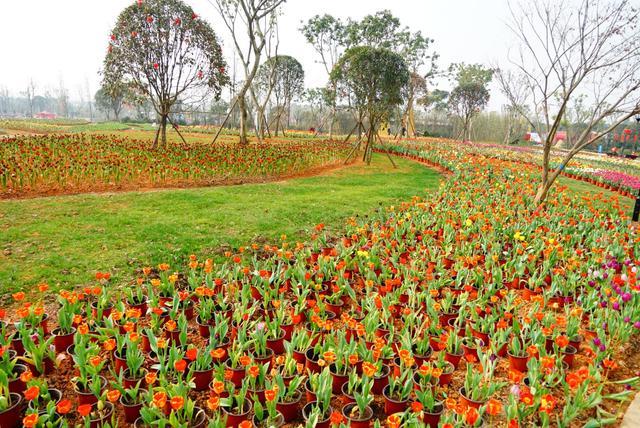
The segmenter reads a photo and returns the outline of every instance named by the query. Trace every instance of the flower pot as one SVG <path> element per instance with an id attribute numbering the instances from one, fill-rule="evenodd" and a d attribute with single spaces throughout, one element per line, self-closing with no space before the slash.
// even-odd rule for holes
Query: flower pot
<path id="1" fill-rule="evenodd" d="M 368 405 L 365 409 L 365 414 L 354 417 L 350 417 L 351 413 L 355 407 L 357 407 L 355 403 L 351 403 L 344 406 L 342 410 L 342 415 L 348 420 L 350 428 L 369 428 L 371 425 L 371 421 L 373 417 L 373 413 L 372 409 Z"/>
<path id="2" fill-rule="evenodd" d="M 299 410 L 298 412 L 299 405 L 302 399 L 302 392 L 297 391 L 294 396 L 293 400 L 287 403 L 283 402 L 278 402 L 276 405 L 276 409 L 281 413 L 283 417 L 285 422 L 290 422 L 299 418 Z"/>
<path id="3" fill-rule="evenodd" d="M 577 349 L 571 345 L 568 345 L 562 352 L 562 356 L 563 362 L 564 362 L 568 365 L 570 369 L 573 368 L 574 363 L 574 359 L 577 352 Z"/>
<path id="4" fill-rule="evenodd" d="M 460 391 L 459 389 L 461 399 L 464 404 L 469 407 L 474 407 L 475 409 L 479 409 L 486 402 L 482 401 L 476 401 L 471 399 L 467 397 L 466 392 L 464 388 L 460 388 Z"/>
<path id="5" fill-rule="evenodd" d="M 251 402 L 247 400 L 245 407 L 245 411 L 241 413 L 235 413 L 231 411 L 224 407 L 222 408 L 223 412 L 227 417 L 226 427 L 238 427 L 242 422 L 247 421 L 251 421 L 252 419 L 250 415 L 252 408 Z"/>
<path id="6" fill-rule="evenodd" d="M 480 348 L 485 345 L 484 344 L 481 339 L 476 339 L 477 343 L 476 343 L 472 345 L 468 345 L 463 341 L 461 345 L 463 352 L 464 356 L 467 357 L 473 357 L 477 362 L 478 360 L 478 348 Z"/>
<path id="7" fill-rule="evenodd" d="M 232 375 L 230 381 L 232 383 L 233 383 L 235 387 L 240 387 L 242 384 L 242 382 L 245 377 L 246 370 L 244 367 L 238 368 L 231 368 L 229 365 L 229 359 L 225 364 L 227 370 L 231 371 Z"/>
<path id="8" fill-rule="evenodd" d="M 282 326 L 281 324 L 282 331 L 283 329 L 285 333 L 284 338 L 285 341 L 290 341 L 292 337 L 293 332 L 295 328 L 295 324 L 283 324 Z"/>
<path id="9" fill-rule="evenodd" d="M 30 369 L 26 365 L 18 363 L 14 365 L 13 374 L 17 376 L 15 380 L 9 381 L 9 391 L 12 393 L 16 393 L 21 394 L 26 388 L 26 384 L 20 379 L 20 375 Z"/>
<path id="10" fill-rule="evenodd" d="M 140 381 L 140 385 L 144 385 L 145 383 L 144 377 L 137 378 L 131 377 L 129 369 L 127 368 L 123 373 L 123 386 L 126 388 L 134 388 Z"/>
<path id="11" fill-rule="evenodd" d="M 213 368 L 205 370 L 193 370 L 193 381 L 195 385 L 194 389 L 197 391 L 202 391 L 207 390 L 213 378 Z"/>
<path id="12" fill-rule="evenodd" d="M 309 380 L 308 379 L 305 383 L 305 397 L 307 402 L 317 401 L 316 400 L 317 398 L 315 392 L 312 390 L 311 385 Z"/>
<path id="13" fill-rule="evenodd" d="M 307 358 L 306 357 L 306 351 L 301 352 L 301 351 L 294 350 L 293 353 L 293 358 L 297 363 L 301 364 L 306 365 Z"/>
<path id="14" fill-rule="evenodd" d="M 309 348 L 305 353 L 306 359 L 305 367 L 311 372 L 314 373 L 318 373 L 321 371 L 321 367 L 318 363 L 318 359 L 320 359 L 315 355 L 314 351 L 315 352 L 313 348 Z"/>
<path id="15" fill-rule="evenodd" d="M 126 358 L 120 357 L 115 349 L 114 348 L 113 355 L 114 369 L 117 375 L 118 374 L 128 368 Z M 122 352 L 123 355 L 126 355 L 126 348 L 123 347 Z"/>
<path id="16" fill-rule="evenodd" d="M 23 403 L 23 399 L 20 394 L 11 392 L 10 394 L 12 405 L 8 408 L 2 412 L 0 412 L 0 427 L 5 428 L 16 428 L 21 426 L 22 418 L 21 416 Z"/>
<path id="17" fill-rule="evenodd" d="M 374 380 L 373 385 L 371 390 L 373 394 L 378 395 L 382 394 L 383 389 L 389 384 L 389 375 L 391 370 L 388 365 L 383 364 L 381 367 L 381 374 L 377 375 L 374 375 Z"/>
<path id="18" fill-rule="evenodd" d="M 430 346 L 428 349 L 425 353 L 421 354 L 417 353 L 415 349 L 416 349 L 415 345 L 413 351 L 413 356 L 416 362 L 416 363 L 419 367 L 423 365 L 423 363 L 427 362 L 429 361 L 433 351 Z"/>
<path id="19" fill-rule="evenodd" d="M 72 327 L 71 333 L 65 334 L 63 333 L 57 328 L 52 331 L 54 338 L 53 342 L 56 353 L 61 353 L 65 351 L 69 346 L 73 344 L 74 340 L 74 336 L 76 329 Z"/>
<path id="20" fill-rule="evenodd" d="M 341 394 L 342 390 L 342 385 L 349 381 L 349 377 L 348 373 L 336 373 L 336 367 L 333 363 L 330 367 L 330 371 L 333 379 L 332 386 L 332 392 L 336 395 Z"/>
<path id="21" fill-rule="evenodd" d="M 269 421 L 270 422 L 263 421 L 259 421 L 257 420 L 255 414 L 253 417 L 253 423 L 254 427 L 263 428 L 277 428 L 281 427 L 285 424 L 285 420 L 282 414 L 281 413 L 277 413 L 275 420 Z"/>
<path id="22" fill-rule="evenodd" d="M 508 356 L 511 369 L 516 370 L 523 373 L 528 371 L 527 365 L 529 357 L 527 356 L 517 356 L 512 354 L 508 351 Z"/>
<path id="23" fill-rule="evenodd" d="M 106 308 L 102 308 L 102 318 L 108 318 L 112 312 L 113 304 L 109 303 Z M 95 319 L 96 318 L 98 313 L 98 307 L 97 302 L 92 302 L 90 306 L 91 306 L 91 309 L 92 315 Z"/>
<path id="24" fill-rule="evenodd" d="M 281 330 L 281 334 L 279 338 L 273 339 L 267 339 L 267 348 L 271 350 L 275 355 L 279 355 L 284 353 L 285 351 L 284 346 L 284 342 L 286 333 L 282 328 Z"/>
<path id="25" fill-rule="evenodd" d="M 128 404 L 123 401 L 123 397 L 120 397 L 120 403 L 123 408 L 124 417 L 126 422 L 131 423 L 135 422 L 140 416 L 140 412 L 143 406 L 143 402 L 135 404 Z M 146 393 L 147 391 L 139 390 L 140 394 L 139 395 Z"/>
<path id="26" fill-rule="evenodd" d="M 199 316 L 197 317 L 196 318 L 196 323 L 198 326 L 198 331 L 201 337 L 207 339 L 210 337 L 210 330 L 211 326 L 209 322 L 202 322 Z"/>
<path id="27" fill-rule="evenodd" d="M 113 404 L 109 402 L 105 402 L 105 407 L 101 416 L 95 419 L 91 419 L 89 424 L 90 428 L 99 428 L 109 423 L 111 419 L 111 415 L 113 414 L 114 408 Z"/>
<path id="28" fill-rule="evenodd" d="M 337 303 L 332 303 L 326 302 L 325 304 L 327 309 L 335 313 L 338 317 L 341 315 L 344 304 L 344 302 L 341 298 Z"/>
<path id="29" fill-rule="evenodd" d="M 263 365 L 269 362 L 271 362 L 274 354 L 273 350 L 267 347 L 266 350 L 266 355 L 262 356 L 259 356 L 253 355 L 253 358 L 256 364 L 261 365 Z"/>
<path id="30" fill-rule="evenodd" d="M 341 388 L 342 402 L 344 405 L 354 403 L 356 403 L 355 396 L 350 394 L 348 391 L 348 383 L 344 383 Z"/>
<path id="31" fill-rule="evenodd" d="M 384 403 L 385 415 L 389 416 L 395 413 L 401 413 L 405 411 L 409 407 L 410 403 L 408 399 L 400 401 L 393 398 L 389 396 L 389 384 L 383 390 Z"/>
<path id="32" fill-rule="evenodd" d="M 472 335 L 477 338 L 483 341 L 484 344 L 489 345 L 489 335 L 480 331 L 476 329 L 474 324 L 470 324 Z"/>
<path id="33" fill-rule="evenodd" d="M 78 405 L 89 404 L 93 404 L 97 402 L 98 398 L 91 392 L 80 391 L 76 385 L 74 385 L 74 389 L 76 393 L 78 400 Z M 106 379 L 102 376 L 100 376 L 99 379 L 101 383 L 101 392 L 107 383 Z"/>
<path id="34" fill-rule="evenodd" d="M 332 412 L 331 408 L 327 413 L 330 415 L 323 415 L 326 419 L 317 422 L 314 428 L 330 428 L 331 426 L 330 416 Z M 316 402 L 309 402 L 303 407 L 302 412 L 304 420 L 308 421 L 311 414 L 313 406 Z"/>
<path id="35" fill-rule="evenodd" d="M 455 354 L 450 353 L 446 351 L 445 352 L 445 357 L 444 359 L 453 365 L 454 369 L 458 369 L 459 363 L 464 354 L 463 353 Z"/>
<path id="36" fill-rule="evenodd" d="M 444 407 L 442 403 L 435 403 L 433 410 L 430 411 L 425 409 L 424 410 L 423 422 L 431 428 L 437 428 L 439 424 L 442 414 L 444 410 Z"/>
<path id="37" fill-rule="evenodd" d="M 146 316 L 148 309 L 148 305 L 146 301 L 145 302 L 137 304 L 133 304 L 129 302 L 128 302 L 131 309 L 135 309 L 140 311 L 140 316 L 141 318 Z"/>
<path id="38" fill-rule="evenodd" d="M 446 368 L 443 368 L 443 372 L 439 378 L 438 383 L 441 386 L 445 386 L 451 383 L 453 374 L 455 370 L 455 368 L 452 363 L 448 362 Z"/>

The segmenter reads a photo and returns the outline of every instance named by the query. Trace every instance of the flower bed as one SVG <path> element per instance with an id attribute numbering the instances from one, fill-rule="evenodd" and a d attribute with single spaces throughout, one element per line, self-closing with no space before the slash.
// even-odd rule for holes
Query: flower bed
<path id="1" fill-rule="evenodd" d="M 194 186 L 264 180 L 304 173 L 311 169 L 337 163 L 346 157 L 349 146 L 341 143 L 328 141 L 299 141 L 288 139 L 280 139 L 267 143 L 242 146 L 227 141 L 213 144 L 198 144 L 172 143 L 160 151 L 151 150 L 151 142 L 129 139 L 111 135 L 62 134 L 58 135 L 19 137 L 0 139 L 0 197 L 9 197 L 159 187 Z"/>
<path id="2" fill-rule="evenodd" d="M 620 402 L 630 398 L 638 384 L 636 346 L 640 317 L 637 277 L 640 240 L 627 219 L 616 211 L 616 198 L 585 201 L 560 189 L 552 193 L 545 209 L 530 210 L 536 168 L 460 150 L 442 141 L 399 144 L 390 149 L 398 154 L 452 170 L 452 174 L 432 198 L 412 200 L 348 222 L 341 236 L 329 235 L 319 224 L 312 242 L 253 246 L 226 253 L 227 261 L 221 264 L 193 256 L 187 267 L 162 265 L 139 269 L 135 283 L 121 289 L 110 283 L 110 274 L 97 273 L 95 286 L 60 294 L 52 307 L 43 305 L 44 284 L 39 293 L 14 295 L 20 308 L 11 310 L 3 327 L 0 381 L 6 398 L 12 390 L 18 393 L 0 411 L 12 413 L 30 427 L 47 421 L 84 422 L 103 420 L 119 426 L 243 426 L 373 426 L 377 420 L 389 427 L 430 425 L 444 427 L 582 425 L 619 417 Z M 43 398 L 60 390 L 64 399 Z"/>

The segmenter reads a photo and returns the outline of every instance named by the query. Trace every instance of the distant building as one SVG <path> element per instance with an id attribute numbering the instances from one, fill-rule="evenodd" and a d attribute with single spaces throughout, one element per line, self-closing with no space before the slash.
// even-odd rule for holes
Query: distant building
<path id="1" fill-rule="evenodd" d="M 57 114 L 44 111 L 35 114 L 34 117 L 38 119 L 55 119 L 57 118 Z"/>

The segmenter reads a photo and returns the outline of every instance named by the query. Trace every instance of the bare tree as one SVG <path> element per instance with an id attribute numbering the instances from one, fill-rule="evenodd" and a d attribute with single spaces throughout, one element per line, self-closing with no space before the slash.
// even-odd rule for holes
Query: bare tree
<path id="1" fill-rule="evenodd" d="M 518 53 L 511 61 L 529 89 L 527 103 L 533 108 L 529 111 L 520 110 L 532 128 L 543 137 L 543 152 L 542 175 L 534 200 L 536 207 L 545 200 L 549 190 L 564 167 L 579 152 L 600 139 L 619 125 L 640 112 L 640 38 L 638 10 L 627 0 L 580 0 L 572 1 L 542 0 L 510 5 L 512 18 L 509 26 L 521 44 Z M 580 96 L 587 96 L 590 112 L 580 133 L 575 136 L 574 145 L 563 157 L 560 167 L 550 171 L 550 156 L 555 138 L 572 100 Z M 503 81 L 503 91 L 514 105 L 515 91 L 510 81 Z"/>
<path id="2" fill-rule="evenodd" d="M 511 70 L 505 70 L 495 67 L 495 75 L 502 92 L 506 95 L 508 102 L 504 107 L 504 112 L 507 123 L 507 127 L 503 142 L 507 144 L 511 143 L 516 128 L 520 129 L 519 123 L 522 119 L 522 113 L 527 111 L 526 103 L 529 91 L 527 79 L 516 73 Z"/>
<path id="3" fill-rule="evenodd" d="M 35 98 L 36 85 L 32 78 L 30 79 L 23 94 L 27 100 L 29 111 L 30 117 L 34 117 L 34 96 Z"/>
<path id="4" fill-rule="evenodd" d="M 263 52 L 276 23 L 275 17 L 279 6 L 283 4 L 286 0 L 208 0 L 216 8 L 230 32 L 238 55 L 244 71 L 245 79 L 236 96 L 236 100 L 240 113 L 240 144 L 247 144 L 247 129 L 248 111 L 246 99 L 247 92 L 251 91 L 251 86 L 260 65 Z M 243 26 L 244 33 L 238 27 Z M 241 47 L 246 43 L 246 49 Z M 254 97 L 254 104 L 258 104 Z"/>

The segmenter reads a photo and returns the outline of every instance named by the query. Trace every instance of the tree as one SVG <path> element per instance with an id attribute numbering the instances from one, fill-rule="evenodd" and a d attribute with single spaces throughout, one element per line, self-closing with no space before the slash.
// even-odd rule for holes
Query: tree
<path id="1" fill-rule="evenodd" d="M 94 97 L 97 108 L 105 113 L 109 120 L 112 112 L 113 113 L 115 120 L 118 121 L 123 107 L 127 89 L 126 85 L 121 83 L 110 88 L 106 87 L 99 88 Z"/>
<path id="2" fill-rule="evenodd" d="M 153 147 L 166 146 L 166 129 L 172 107 L 178 99 L 201 96 L 211 91 L 218 98 L 222 87 L 229 81 L 225 69 L 226 65 L 216 35 L 210 25 L 198 17 L 191 8 L 180 0 L 147 0 L 127 7 L 119 16 L 112 33 L 107 55 L 104 61 L 103 86 L 108 87 L 124 82 L 150 100 L 160 120 L 160 125 L 156 134 Z"/>
<path id="3" fill-rule="evenodd" d="M 312 18 L 304 25 L 300 29 L 308 43 L 312 45 L 315 50 L 319 55 L 322 63 L 328 76 L 330 76 L 332 70 L 342 54 L 345 48 L 346 34 L 345 24 L 338 18 L 326 14 L 321 16 L 317 15 Z M 329 139 L 333 138 L 333 134 L 336 112 L 336 107 L 335 102 L 329 105 L 330 109 L 328 120 L 329 120 Z M 328 88 L 333 92 L 333 96 L 326 99 L 329 103 L 336 100 L 335 88 Z"/>
<path id="4" fill-rule="evenodd" d="M 550 189 L 560 173 L 576 154 L 605 136 L 619 125 L 640 112 L 640 46 L 639 17 L 637 8 L 628 0 L 561 2 L 549 0 L 511 5 L 511 20 L 509 27 L 520 43 L 518 54 L 510 60 L 518 75 L 526 81 L 528 111 L 522 108 L 519 112 L 543 139 L 542 175 L 533 203 L 536 207 L 544 202 Z M 574 139 L 572 148 L 564 154 L 558 168 L 551 172 L 551 152 L 557 133 L 571 103 L 584 94 L 587 98 L 589 109 L 584 125 Z M 516 97 L 512 82 L 503 81 L 503 90 L 510 99 Z"/>
<path id="5" fill-rule="evenodd" d="M 526 111 L 526 102 L 528 89 L 527 86 L 527 81 L 520 76 L 510 70 L 496 68 L 495 74 L 502 93 L 507 97 L 508 103 L 503 109 L 507 119 L 507 129 L 503 141 L 506 145 L 511 143 L 513 134 L 518 132 L 520 127 L 520 123 L 522 119 L 519 112 Z M 505 91 L 506 86 L 510 88 L 510 94 Z"/>
<path id="6" fill-rule="evenodd" d="M 451 65 L 450 70 L 455 80 L 456 84 L 449 97 L 448 103 L 449 111 L 459 119 L 461 123 L 460 137 L 464 140 L 470 140 L 471 123 L 473 118 L 486 107 L 490 97 L 489 91 L 487 87 L 492 79 L 493 74 L 493 70 L 485 68 L 484 66 L 477 64 L 468 65 L 461 63 Z"/>
<path id="7" fill-rule="evenodd" d="M 403 100 L 403 93 L 408 83 L 410 76 L 406 63 L 400 55 L 385 48 L 375 48 L 367 46 L 361 46 L 348 49 L 336 65 L 331 74 L 331 81 L 338 89 L 338 93 L 342 98 L 346 98 L 350 105 L 357 111 L 360 122 L 366 119 L 368 123 L 368 133 L 363 159 L 370 163 L 373 143 L 378 134 L 378 129 L 383 120 L 387 118 L 393 108 L 401 104 Z"/>
<path id="8" fill-rule="evenodd" d="M 271 92 L 275 100 L 275 105 L 276 115 L 274 119 L 275 123 L 275 135 L 277 136 L 282 117 L 286 113 L 288 119 L 292 100 L 297 96 L 300 96 L 304 90 L 304 71 L 302 66 L 299 61 L 290 56 L 284 55 L 278 55 L 267 60 L 261 67 L 258 73 L 258 82 L 264 82 L 263 85 L 271 84 Z"/>
<path id="9" fill-rule="evenodd" d="M 36 85 L 32 78 L 30 79 L 24 92 L 23 93 L 27 101 L 29 110 L 29 117 L 33 117 L 34 115 L 34 100 L 36 89 Z"/>
<path id="10" fill-rule="evenodd" d="M 240 144 L 247 144 L 247 129 L 248 111 L 246 99 L 247 92 L 249 92 L 260 65 L 263 51 L 276 25 L 276 13 L 279 7 L 286 0 L 209 0 L 216 8 L 230 32 L 238 55 L 243 67 L 245 79 L 240 89 L 236 95 L 236 100 L 240 113 Z M 240 23 L 244 28 L 244 35 L 249 39 L 246 50 L 241 47 L 243 40 L 243 34 L 238 27 Z M 259 104 L 254 92 L 250 92 L 255 105 Z"/>

